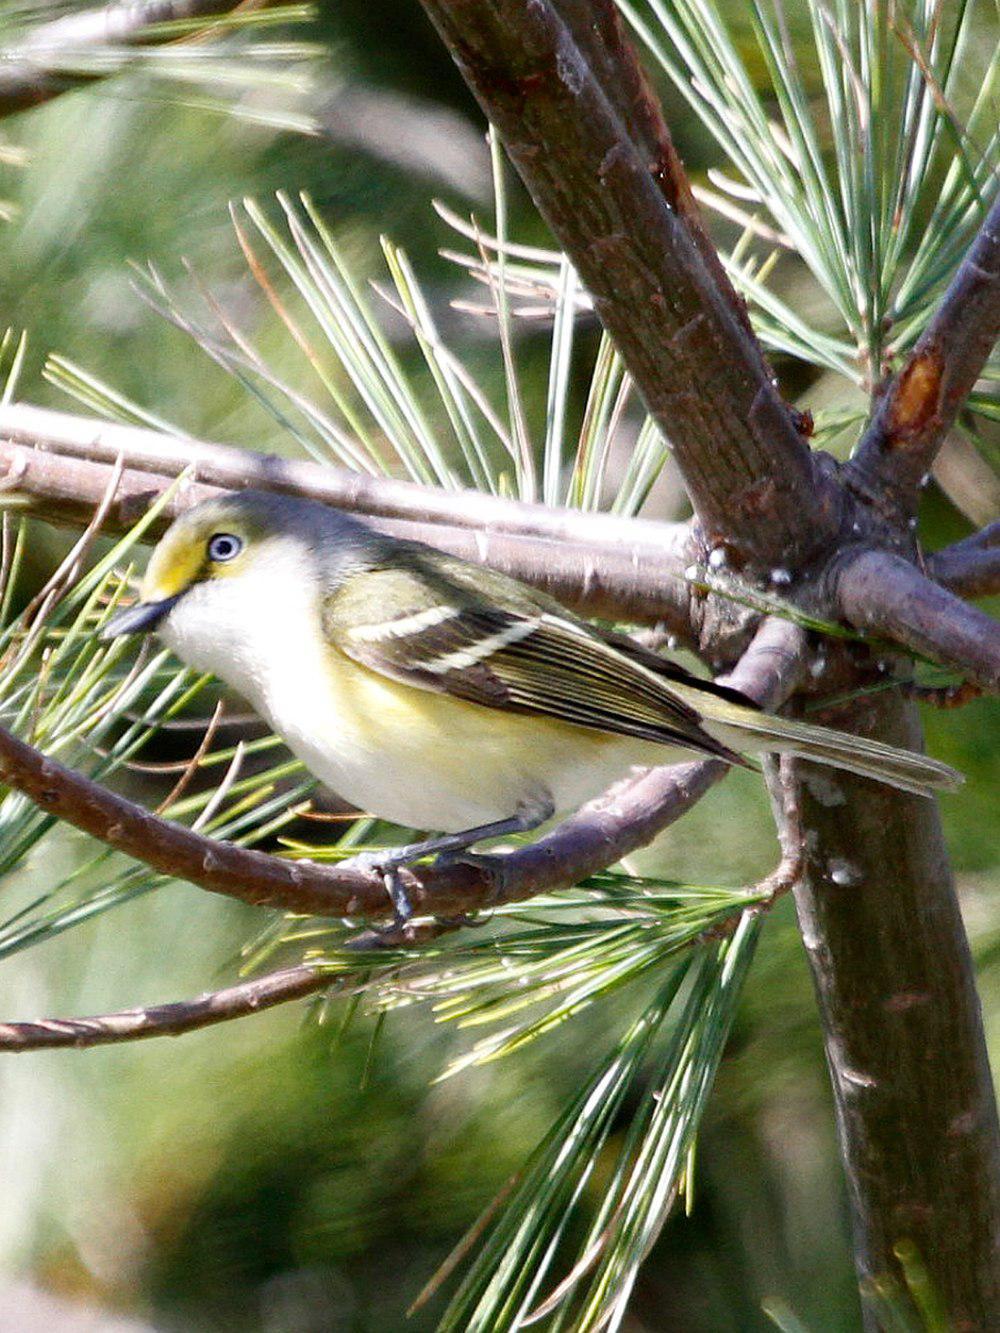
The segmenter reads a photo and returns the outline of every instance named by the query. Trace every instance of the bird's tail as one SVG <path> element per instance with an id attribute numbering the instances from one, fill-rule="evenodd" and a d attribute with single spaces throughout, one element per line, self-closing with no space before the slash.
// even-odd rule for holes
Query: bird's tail
<path id="1" fill-rule="evenodd" d="M 939 791 L 956 790 L 965 779 L 961 773 L 940 761 L 863 737 L 758 711 L 723 698 L 699 695 L 697 706 L 702 715 L 704 729 L 716 739 L 736 750 L 787 753 L 864 776 L 921 796 L 930 796 Z"/>

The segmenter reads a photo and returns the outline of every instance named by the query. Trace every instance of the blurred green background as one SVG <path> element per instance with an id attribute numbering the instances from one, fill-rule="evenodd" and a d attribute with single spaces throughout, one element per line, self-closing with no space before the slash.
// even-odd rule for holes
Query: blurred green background
<path id="1" fill-rule="evenodd" d="M 338 1040 L 336 1007 L 319 1026 L 294 1007 L 171 1041 L 100 1050 L 6 1057 L 0 1063 L 0 1330 L 31 1328 L 45 1292 L 90 1311 L 87 1328 L 145 1327 L 225 1333 L 377 1333 L 434 1326 L 434 1304 L 407 1323 L 403 1314 L 425 1279 L 537 1141 L 588 1067 L 595 1017 L 551 1035 L 519 1059 L 428 1086 L 464 1038 L 436 1027 L 428 1011 L 394 1013 L 377 1036 L 367 1018 Z M 0 164 L 0 197 L 16 205 L 17 217 L 0 227 L 0 323 L 30 330 L 24 398 L 75 410 L 38 376 L 46 354 L 58 350 L 193 435 L 287 452 L 294 447 L 245 391 L 135 294 L 126 262 L 152 260 L 168 276 L 182 275 L 184 258 L 270 337 L 228 222 L 228 199 L 308 188 L 360 271 L 377 272 L 380 231 L 406 246 L 448 330 L 484 379 L 501 375 L 494 342 L 476 321 L 446 311 L 461 282 L 436 251 L 451 238 L 428 206 L 433 196 L 489 218 L 489 165 L 480 115 L 413 0 L 349 0 L 326 8 L 317 32 L 326 50 L 310 109 L 327 129 L 313 137 L 277 131 L 192 105 L 194 99 L 137 75 L 71 94 L 0 125 L 0 141 L 24 150 L 24 165 Z M 860 1324 L 831 1101 L 809 979 L 789 902 L 772 913 L 703 1130 L 694 1215 L 673 1217 L 646 1266 L 634 1299 L 628 1329 L 714 1333 L 770 1327 L 760 1302 L 775 1297 L 815 1331 L 852 1330 Z M 143 899 L 5 963 L 0 973 L 0 1018 L 100 1011 L 192 994 L 232 978 L 232 959 L 261 916 L 181 885 Z M 927 716 L 930 750 L 970 775 L 965 792 L 944 802 L 944 816 L 979 969 L 984 1012 L 994 1055 L 1000 1053 L 1000 855 L 995 828 L 1000 731 L 995 703 Z M 737 772 L 641 860 L 678 880 L 750 883 L 774 864 L 772 827 L 756 779 Z M 970 523 L 935 486 L 929 490 L 921 530 L 929 548 L 969 531 Z M 690 114 L 667 95 L 680 150 L 696 178 L 713 162 L 713 150 Z M 24 894 L 82 852 L 79 836 L 65 831 L 46 841 L 45 864 L 25 867 Z M 35 580 L 54 562 L 64 537 L 37 526 L 30 551 Z M 517 236 L 544 242 L 544 232 L 520 191 L 511 189 Z M 525 333 L 521 363 L 544 370 L 547 330 Z M 674 517 L 682 501 L 668 478 L 646 512 Z M 822 402 L 830 386 L 789 377 L 808 402 Z M 296 374 L 294 352 L 276 339 L 271 354 Z"/>

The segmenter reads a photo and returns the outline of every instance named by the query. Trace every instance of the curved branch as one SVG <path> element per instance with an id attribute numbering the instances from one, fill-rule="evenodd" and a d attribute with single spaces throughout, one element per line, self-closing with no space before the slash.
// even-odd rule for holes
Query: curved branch
<path id="1" fill-rule="evenodd" d="M 939 551 L 928 557 L 928 569 L 937 582 L 962 598 L 976 598 L 1000 593 L 1000 519 L 974 534 Z"/>
<path id="2" fill-rule="evenodd" d="M 651 413 L 671 441 L 695 507 L 710 539 L 723 536 L 758 564 L 788 563 L 819 548 L 832 531 L 835 500 L 778 392 L 759 345 L 734 310 L 735 296 L 716 265 L 708 265 L 686 219 L 670 204 L 660 179 L 667 172 L 677 196 L 688 188 L 676 156 L 650 161 L 641 125 L 638 144 L 630 135 L 619 98 L 601 85 L 606 63 L 621 64 L 620 51 L 599 61 L 600 7 L 577 0 L 566 11 L 550 1 L 422 0 L 486 114 L 498 127 L 510 156 L 558 240 L 582 276 Z M 587 8 L 591 15 L 582 49 L 573 35 L 581 32 Z"/>
<path id="3" fill-rule="evenodd" d="M 22 42 L 4 51 L 0 71 L 0 117 L 36 106 L 104 75 L 71 75 L 51 71 L 53 59 L 78 59 L 84 51 L 110 44 L 137 46 L 168 40 L 155 31 L 163 24 L 224 14 L 238 8 L 240 0 L 133 0 L 65 16 L 34 28 Z"/>
<path id="4" fill-rule="evenodd" d="M 231 485 L 235 490 L 251 485 L 309 496 L 365 514 L 373 523 L 396 536 L 420 540 L 468 560 L 494 568 L 535 586 L 587 615 L 640 624 L 661 624 L 685 643 L 693 646 L 690 586 L 685 577 L 690 532 L 687 525 L 626 520 L 565 510 L 546 510 L 472 492 L 443 492 L 388 480 L 364 478 L 315 465 L 268 458 L 221 446 L 200 446 L 225 456 L 226 467 L 194 466 L 195 475 L 218 478 L 220 485 L 184 484 L 164 508 L 149 537 L 156 539 L 179 512 Z M 6 501 L 39 518 L 76 527 L 85 526 L 108 487 L 114 463 L 96 463 L 79 456 L 4 441 L 0 425 L 0 489 Z M 105 533 L 126 532 L 184 469 L 184 444 L 155 436 L 168 447 L 174 465 L 162 473 L 127 467 L 102 526 Z M 128 432 L 104 434 L 101 423 L 87 423 L 102 441 L 94 451 L 102 456 L 110 443 L 122 443 L 119 454 L 129 463 Z M 405 517 L 377 517 L 377 509 Z M 474 522 L 482 500 L 482 519 Z"/>
<path id="5" fill-rule="evenodd" d="M 0 778 L 46 811 L 159 872 L 241 901 L 310 915 L 379 918 L 387 916 L 387 895 L 380 876 L 347 862 L 334 868 L 295 862 L 209 839 L 187 828 L 160 819 L 134 803 L 56 762 L 0 728 Z M 621 782 L 538 841 L 501 858 L 502 871 L 462 862 L 403 871 L 407 892 L 417 915 L 454 916 L 577 883 L 645 845 L 689 808 L 729 770 L 718 760 L 704 760 L 652 770 Z M 765 622 L 729 680 L 738 688 L 766 705 L 781 703 L 799 679 L 804 640 L 801 631 L 786 622 Z"/>
<path id="6" fill-rule="evenodd" d="M 951 425 L 982 372 L 1000 333 L 1000 199 L 998 195 L 940 304 L 902 370 L 890 384 L 847 469 L 862 490 L 908 515 L 916 512 L 922 477 L 928 473 Z"/>
<path id="7" fill-rule="evenodd" d="M 959 597 L 929 580 L 905 559 L 887 552 L 866 550 L 845 562 L 836 577 L 836 595 L 841 613 L 855 627 L 885 635 L 927 657 L 961 671 L 965 677 L 988 690 L 1000 689 L 1000 624 L 975 607 L 967 606 Z"/>
<path id="8" fill-rule="evenodd" d="M 81 1048 L 167 1036 L 176 1036 L 208 1026 L 229 1021 L 308 996 L 331 986 L 335 980 L 329 973 L 307 964 L 287 968 L 188 1000 L 136 1008 L 98 1016 L 43 1019 L 28 1021 L 0 1022 L 0 1051 L 16 1053 L 32 1050 L 73 1047 Z"/>

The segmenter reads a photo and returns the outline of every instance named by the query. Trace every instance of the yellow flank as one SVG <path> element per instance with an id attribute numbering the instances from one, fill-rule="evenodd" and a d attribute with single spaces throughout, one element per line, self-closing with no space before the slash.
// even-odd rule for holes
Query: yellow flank
<path id="1" fill-rule="evenodd" d="M 412 827 L 454 831 L 510 815 L 525 804 L 552 799 L 558 811 L 567 811 L 596 795 L 636 764 L 670 762 L 670 749 L 541 717 L 502 711 L 408 685 L 386 677 L 330 649 L 321 699 L 314 696 L 303 709 L 303 679 L 287 686 L 299 705 L 282 716 L 285 690 L 277 690 L 267 704 L 275 725 L 310 769 L 355 804 Z M 298 725 L 303 717 L 311 718 L 308 733 Z"/>

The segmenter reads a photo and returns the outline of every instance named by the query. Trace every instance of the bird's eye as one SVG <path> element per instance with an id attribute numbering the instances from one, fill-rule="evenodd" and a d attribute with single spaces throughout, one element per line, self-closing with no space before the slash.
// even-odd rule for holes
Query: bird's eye
<path id="1" fill-rule="evenodd" d="M 241 538 L 233 534 L 225 533 L 216 533 L 210 538 L 207 548 L 209 559 L 217 563 L 229 562 L 241 553 L 244 544 Z"/>

